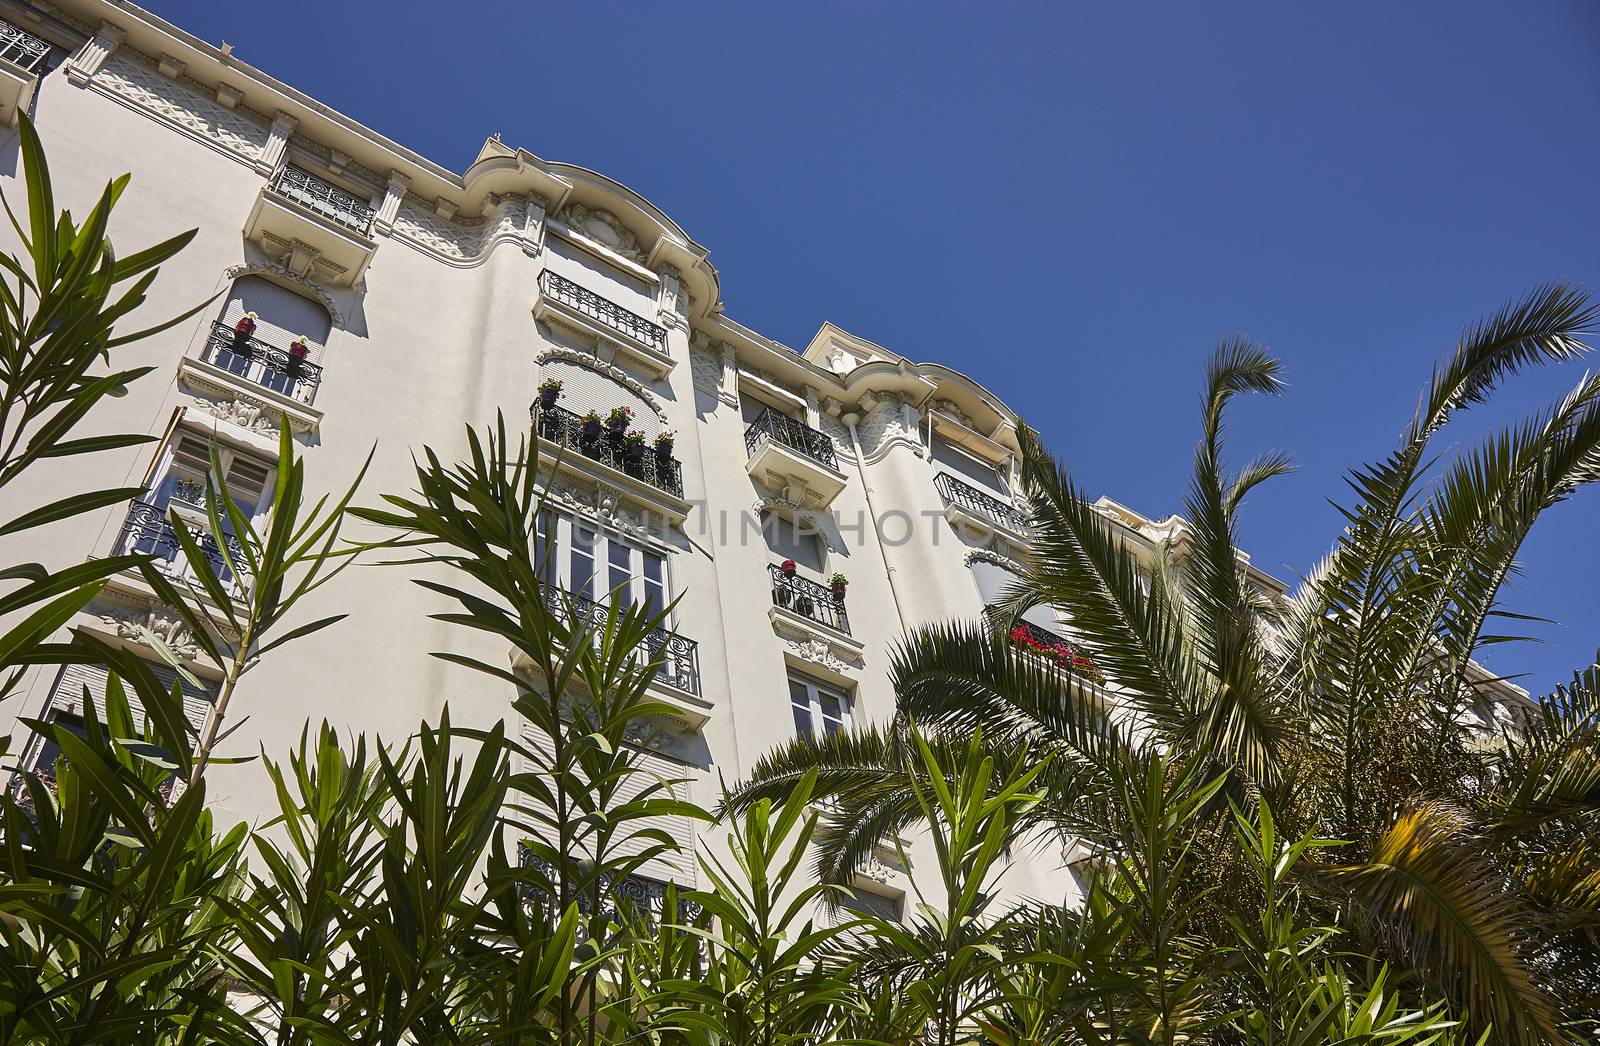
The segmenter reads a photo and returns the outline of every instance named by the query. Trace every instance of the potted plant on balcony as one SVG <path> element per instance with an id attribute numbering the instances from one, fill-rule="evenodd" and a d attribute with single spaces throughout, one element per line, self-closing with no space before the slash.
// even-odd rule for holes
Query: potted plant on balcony
<path id="1" fill-rule="evenodd" d="M 607 424 L 612 435 L 621 439 L 634 416 L 634 412 L 626 406 L 618 406 L 611 409 L 607 418 Z"/>
<path id="2" fill-rule="evenodd" d="M 591 442 L 600 436 L 602 428 L 602 420 L 598 410 L 591 409 L 581 418 L 581 429 L 582 437 L 585 442 Z"/>
<path id="3" fill-rule="evenodd" d="M 675 440 L 675 434 L 669 430 L 664 430 L 655 437 L 654 443 L 655 453 L 659 459 L 668 459 L 672 456 Z"/>
<path id="4" fill-rule="evenodd" d="M 646 436 L 641 430 L 633 430 L 628 432 L 624 438 L 623 451 L 625 460 L 630 463 L 638 463 L 644 457 Z"/>
<path id="5" fill-rule="evenodd" d="M 796 562 L 791 559 L 785 559 L 780 565 L 780 572 L 783 580 L 774 584 L 774 600 L 777 605 L 787 608 L 793 601 L 793 592 L 787 581 L 795 577 L 797 569 Z"/>
<path id="6" fill-rule="evenodd" d="M 306 338 L 302 335 L 289 345 L 289 358 L 287 368 L 289 374 L 298 374 L 309 353 L 309 346 Z"/>
<path id="7" fill-rule="evenodd" d="M 561 395 L 564 383 L 561 379 L 547 378 L 539 383 L 537 389 L 541 408 L 548 409 L 554 406 Z"/>
<path id="8" fill-rule="evenodd" d="M 238 354 L 248 354 L 250 350 L 250 339 L 256 329 L 258 314 L 254 312 L 247 312 L 237 322 L 234 327 L 232 350 Z"/>
<path id="9" fill-rule="evenodd" d="M 836 572 L 830 577 L 829 582 L 835 599 L 842 602 L 845 596 L 848 583 L 847 577 L 842 572 Z"/>

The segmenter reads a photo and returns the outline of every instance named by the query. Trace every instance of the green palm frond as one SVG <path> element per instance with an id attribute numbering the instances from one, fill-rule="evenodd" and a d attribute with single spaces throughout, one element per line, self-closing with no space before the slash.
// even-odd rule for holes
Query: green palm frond
<path id="1" fill-rule="evenodd" d="M 1184 610 L 1161 589 L 1146 589 L 1138 558 L 1107 520 L 1087 501 L 1064 468 L 1044 449 L 1027 425 L 1019 425 L 1023 441 L 1023 475 L 1032 505 L 1033 548 L 1029 561 L 1032 602 L 1063 608 L 1071 615 L 1073 635 L 1085 644 L 1097 664 L 1148 726 L 1168 738 L 1193 735 L 1207 687 L 1202 666 L 1192 657 L 1185 641 Z"/>
<path id="2" fill-rule="evenodd" d="M 1339 870 L 1335 877 L 1350 888 L 1358 916 L 1403 959 L 1426 975 L 1480 1031 L 1492 1026 L 1497 1041 L 1520 1044 L 1564 1043 L 1554 1002 L 1534 981 L 1517 935 L 1528 926 L 1521 903 L 1504 888 L 1504 876 L 1475 844 L 1474 826 L 1462 813 L 1443 804 L 1432 802 L 1410 806 L 1379 838 L 1365 864 Z"/>
<path id="3" fill-rule="evenodd" d="M 1600 656 L 1596 663 L 1575 675 L 1570 685 L 1560 687 L 1540 700 L 1538 716 L 1531 717 L 1522 729 L 1509 736 L 1495 767 L 1501 786 L 1488 799 L 1494 829 L 1501 834 L 1519 838 L 1536 832 L 1555 819 L 1571 817 L 1591 818 L 1600 812 Z"/>

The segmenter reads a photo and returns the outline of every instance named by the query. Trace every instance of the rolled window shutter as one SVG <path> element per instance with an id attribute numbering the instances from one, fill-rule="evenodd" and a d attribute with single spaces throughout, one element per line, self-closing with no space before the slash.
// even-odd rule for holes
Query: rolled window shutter
<path id="1" fill-rule="evenodd" d="M 663 832 L 677 844 L 679 851 L 661 854 L 641 865 L 634 874 L 661 882 L 675 882 L 681 886 L 694 888 L 697 883 L 695 848 L 695 820 L 681 815 L 659 815 L 630 821 L 627 828 L 631 838 L 613 841 L 610 851 L 615 855 L 635 856 L 659 845 L 659 840 L 639 837 L 638 833 L 652 829 Z M 619 806 L 637 799 L 643 792 L 662 781 L 671 782 L 670 791 L 657 788 L 651 797 L 687 799 L 688 783 L 682 779 L 692 776 L 692 768 L 653 752 L 637 751 L 636 771 L 628 776 L 617 790 L 614 805 Z M 538 730 L 528 727 L 523 730 L 525 743 L 541 752 L 547 761 L 553 751 L 548 737 Z M 540 767 L 530 763 L 526 769 L 536 772 Z"/>
<path id="2" fill-rule="evenodd" d="M 973 560 L 970 567 L 985 606 L 998 605 L 1007 587 L 1021 580 L 1016 574 L 997 564 L 982 560 Z M 1060 633 L 1061 627 L 1053 610 L 1046 606 L 1035 606 L 1023 615 L 1023 620 L 1050 631 Z"/>
<path id="3" fill-rule="evenodd" d="M 94 701 L 98 716 L 104 721 L 108 672 L 103 666 L 69 665 L 64 667 L 51 693 L 49 708 L 82 716 L 85 688 Z M 187 681 L 182 681 L 184 714 L 197 729 L 203 724 L 207 711 L 216 698 L 215 686 L 197 690 Z M 169 667 L 146 662 L 147 666 L 165 688 L 181 678 Z M 135 723 L 144 724 L 145 710 L 131 686 L 124 686 Z"/>
<path id="4" fill-rule="evenodd" d="M 936 467 L 1003 499 L 1009 499 L 1010 493 L 1008 482 L 999 470 L 973 457 L 946 440 L 936 435 L 932 442 L 932 457 Z"/>
<path id="5" fill-rule="evenodd" d="M 563 381 L 562 395 L 557 406 L 581 415 L 593 409 L 604 418 L 615 406 L 628 406 L 635 414 L 629 429 L 641 430 L 647 438 L 653 438 L 662 428 L 659 418 L 643 399 L 610 377 L 590 368 L 565 360 L 550 360 L 540 366 L 540 379 L 553 378 Z"/>
<path id="6" fill-rule="evenodd" d="M 249 311 L 257 312 L 257 326 L 254 337 L 277 348 L 286 350 L 291 342 L 302 336 L 306 338 L 311 351 L 309 357 L 313 362 L 317 360 L 331 330 L 331 319 L 325 308 L 318 302 L 294 293 L 261 277 L 246 275 L 235 281 L 223 313 L 222 322 L 232 327 Z"/>

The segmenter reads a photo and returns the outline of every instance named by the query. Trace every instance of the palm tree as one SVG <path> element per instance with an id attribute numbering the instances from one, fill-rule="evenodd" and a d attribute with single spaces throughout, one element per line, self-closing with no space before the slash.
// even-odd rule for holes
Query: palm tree
<path id="1" fill-rule="evenodd" d="M 1358 994 L 1388 984 L 1426 1003 L 1442 999 L 1467 1031 L 1514 1043 L 1571 1042 L 1596 1020 L 1596 931 L 1600 929 L 1600 707 L 1593 668 L 1498 738 L 1463 712 L 1492 704 L 1505 685 L 1473 660 L 1480 647 L 1511 638 L 1489 633 L 1491 620 L 1517 620 L 1499 602 L 1519 549 L 1542 512 L 1600 474 L 1600 379 L 1587 375 L 1561 401 L 1458 452 L 1439 455 L 1434 444 L 1450 422 L 1520 371 L 1577 358 L 1597 311 L 1580 291 L 1548 285 L 1468 329 L 1425 386 L 1418 410 L 1391 456 L 1350 474 L 1355 497 L 1330 553 L 1289 599 L 1275 599 L 1254 582 L 1236 548 L 1239 510 L 1250 491 L 1293 468 L 1287 455 L 1270 452 L 1232 473 L 1225 462 L 1227 412 L 1235 396 L 1281 392 L 1281 363 L 1241 338 L 1220 345 L 1207 371 L 1201 434 L 1186 495 L 1185 545 L 1142 558 L 1020 422 L 1033 541 L 1024 580 L 1007 592 L 995 621 L 938 623 L 905 636 L 892 659 L 898 716 L 891 726 L 859 735 L 797 741 L 766 756 L 733 805 L 784 794 L 807 771 L 843 811 L 821 835 L 820 871 L 840 883 L 879 836 L 917 822 L 906 792 L 908 723 L 952 744 L 979 728 L 1001 760 L 1051 759 L 1039 781 L 1048 793 L 1017 833 L 1048 827 L 1096 846 L 1112 870 L 1103 888 L 1125 912 L 1161 903 L 1177 922 L 1130 935 L 1142 950 L 1128 972 L 1169 986 L 1204 979 L 1210 1002 L 1193 1003 L 1191 1026 L 1237 1007 L 1250 972 L 1217 956 L 1242 945 L 1238 930 L 1260 906 L 1261 870 L 1242 846 L 1229 809 L 1277 822 L 1282 844 L 1317 839 L 1283 887 L 1325 926 L 1308 952 L 1332 962 L 1353 947 L 1390 964 L 1347 986 Z M 1008 625 L 1039 604 L 1059 610 L 1105 683 L 1008 643 Z M 1159 853 L 1149 848 L 1164 811 L 1184 810 L 1183 836 Z M 1153 975 L 1149 951 L 1170 928 L 1185 944 Z M 1220 1041 L 1275 1022 L 1234 1019 L 1215 1027 Z M 1171 875 L 1143 858 L 1189 868 L 1166 894 L 1151 891 Z M 1150 1041 L 1180 1041 L 1177 1021 L 1150 1025 Z"/>

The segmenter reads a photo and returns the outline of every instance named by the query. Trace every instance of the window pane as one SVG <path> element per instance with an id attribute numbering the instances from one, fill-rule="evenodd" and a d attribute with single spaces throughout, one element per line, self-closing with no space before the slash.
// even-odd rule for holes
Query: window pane
<path id="1" fill-rule="evenodd" d="M 557 521 L 549 510 L 541 510 L 536 517 L 536 529 L 534 555 L 539 579 L 546 584 L 554 584 L 556 577 L 557 549 L 556 544 Z"/>
<path id="2" fill-rule="evenodd" d="M 572 528 L 572 544 L 570 560 L 569 591 L 591 597 L 595 569 L 594 556 L 595 534 L 575 524 Z"/>
<path id="3" fill-rule="evenodd" d="M 808 739 L 814 736 L 809 692 L 805 684 L 793 680 L 789 682 L 792 710 L 797 734 Z"/>
<path id="4" fill-rule="evenodd" d="M 819 691 L 818 695 L 824 732 L 831 734 L 837 732 L 843 728 L 843 718 L 840 700 L 836 695 Z"/>
<path id="5" fill-rule="evenodd" d="M 646 551 L 642 555 L 644 581 L 644 598 L 646 611 L 653 616 L 661 612 L 668 600 L 666 592 L 664 559 L 659 555 Z"/>
<path id="6" fill-rule="evenodd" d="M 610 597 L 625 605 L 633 600 L 631 581 L 632 574 L 631 563 L 632 550 L 627 546 L 611 539 L 608 544 L 609 577 L 607 585 Z"/>

